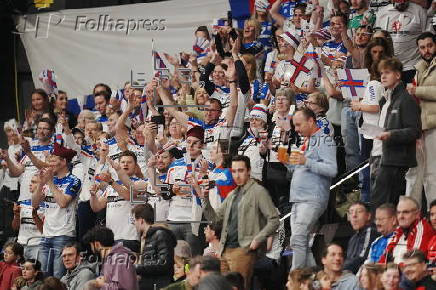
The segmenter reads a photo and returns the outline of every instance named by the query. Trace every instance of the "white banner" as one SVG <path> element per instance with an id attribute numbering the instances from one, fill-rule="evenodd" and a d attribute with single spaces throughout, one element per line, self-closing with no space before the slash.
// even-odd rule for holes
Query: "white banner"
<path id="1" fill-rule="evenodd" d="M 38 77 L 42 70 L 51 69 L 55 71 L 59 89 L 66 91 L 69 97 L 81 99 L 85 95 L 92 93 L 93 86 L 100 82 L 107 83 L 112 89 L 121 88 L 126 81 L 130 81 L 133 71 L 134 80 L 141 77 L 149 80 L 153 69 L 151 48 L 153 39 L 158 50 L 172 55 L 181 51 L 192 52 L 192 47 L 195 41 L 194 32 L 197 26 L 206 25 L 210 28 L 213 19 L 226 17 L 229 5 L 227 0 L 172 0 L 163 2 L 83 9 L 66 10 L 30 15 L 20 16 L 17 20 L 17 29 L 21 34 L 21 39 L 24 45 L 32 73 L 33 80 L 36 87 L 41 87 Z"/>

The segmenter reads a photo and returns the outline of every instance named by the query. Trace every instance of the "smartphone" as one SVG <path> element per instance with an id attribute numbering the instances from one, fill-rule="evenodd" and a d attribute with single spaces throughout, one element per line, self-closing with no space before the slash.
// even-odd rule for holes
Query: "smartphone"
<path id="1" fill-rule="evenodd" d="M 235 41 L 238 37 L 238 34 L 235 29 L 232 29 L 229 34 L 231 38 Z"/>
<path id="2" fill-rule="evenodd" d="M 151 122 L 152 122 L 158 125 L 162 124 L 162 126 L 165 122 L 165 120 L 164 116 L 160 115 L 156 116 L 151 116 Z"/>

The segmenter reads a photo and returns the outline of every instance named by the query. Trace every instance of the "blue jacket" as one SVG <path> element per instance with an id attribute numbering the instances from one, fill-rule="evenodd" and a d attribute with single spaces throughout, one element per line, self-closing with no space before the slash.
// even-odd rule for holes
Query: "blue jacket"
<path id="1" fill-rule="evenodd" d="M 322 130 L 318 130 L 315 134 L 312 135 L 307 143 L 307 147 L 303 154 L 306 158 L 306 163 L 303 165 L 286 165 L 290 171 L 294 170 L 291 182 L 290 191 L 290 202 L 305 202 L 310 201 L 324 204 L 328 203 L 331 181 L 332 178 L 336 176 L 337 172 L 336 155 L 336 145 L 334 139 L 330 136 L 326 135 Z"/>
<path id="2" fill-rule="evenodd" d="M 386 247 L 390 240 L 393 235 L 393 232 L 386 236 L 381 235 L 376 239 L 374 241 L 371 245 L 370 250 L 367 261 L 365 262 L 372 263 L 378 263 L 378 262 L 383 254 L 385 253 Z"/>

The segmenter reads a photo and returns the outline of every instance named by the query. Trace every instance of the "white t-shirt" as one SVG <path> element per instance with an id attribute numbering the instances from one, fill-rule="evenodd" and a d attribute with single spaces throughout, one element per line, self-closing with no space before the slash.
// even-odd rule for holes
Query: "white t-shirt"
<path id="1" fill-rule="evenodd" d="M 390 107 L 391 99 L 391 95 L 386 93 L 385 97 L 387 101 L 386 102 L 381 109 L 380 116 L 378 123 L 378 127 L 384 128 L 384 124 L 387 116 L 387 112 L 389 105 Z M 371 156 L 382 156 L 382 140 L 376 139 L 374 139 L 373 146 L 371 153 Z"/>
<path id="2" fill-rule="evenodd" d="M 392 4 L 385 6 L 378 11 L 375 26 L 388 31 L 391 34 L 395 55 L 403 64 L 405 71 L 414 69 L 414 66 L 420 58 L 419 55 L 416 40 L 419 35 L 426 30 L 427 24 L 427 11 L 419 5 L 414 3 L 409 3 L 408 7 L 405 11 L 401 12 L 394 8 Z"/>
<path id="3" fill-rule="evenodd" d="M 264 160 L 260 155 L 259 148 L 259 144 L 253 136 L 250 135 L 244 139 L 243 143 L 239 146 L 238 151 L 238 155 L 242 155 L 246 156 L 250 158 L 251 170 L 251 178 L 258 179 L 256 180 L 262 181 L 262 172 L 264 161 Z"/>
<path id="4" fill-rule="evenodd" d="M 23 245 L 30 246 L 35 246 L 39 245 L 42 235 L 40 231 L 37 228 L 33 219 L 32 212 L 33 209 L 31 199 L 19 202 L 20 206 L 20 226 L 19 231 L 18 238 L 17 242 Z M 42 220 L 44 217 L 44 208 L 45 206 L 43 202 L 38 209 L 38 215 Z"/>
<path id="5" fill-rule="evenodd" d="M 16 190 L 18 189 L 18 185 L 19 177 L 11 177 L 9 174 L 9 169 L 6 169 L 5 175 L 3 181 L 3 186 L 7 187 L 11 190 Z M 16 166 L 18 162 L 15 160 L 17 160 L 16 153 L 18 153 L 22 150 L 20 145 L 9 145 L 8 150 L 8 154 L 11 161 L 12 161 Z"/>
<path id="6" fill-rule="evenodd" d="M 382 96 L 384 89 L 380 82 L 375 80 L 373 80 L 368 83 L 365 89 L 364 95 L 361 104 L 368 105 L 379 105 L 379 102 Z M 378 125 L 379 118 L 380 116 L 380 112 L 371 113 L 367 112 L 362 112 L 362 114 L 364 122 L 373 125 Z M 366 139 L 372 139 L 371 137 L 364 135 L 365 140 Z"/>
<path id="7" fill-rule="evenodd" d="M 39 171 L 37 167 L 33 165 L 29 157 L 25 156 L 20 160 L 20 164 L 23 164 L 25 167 L 24 173 L 20 177 L 20 192 L 19 201 L 31 199 L 31 194 L 29 191 L 29 187 L 31 178 Z M 52 144 L 48 145 L 40 145 L 38 139 L 34 139 L 29 142 L 31 147 L 32 152 L 39 160 L 45 161 L 46 157 L 50 153 L 53 148 Z"/>
<path id="8" fill-rule="evenodd" d="M 106 212 L 106 226 L 113 231 L 115 240 L 139 240 L 138 234 L 134 225 L 134 218 L 131 212 L 133 206 L 129 200 L 126 200 L 119 195 L 113 188 L 109 186 L 103 193 L 103 196 L 107 199 Z M 137 178 L 131 177 L 131 180 L 135 181 L 140 180 Z M 118 185 L 122 182 L 117 181 Z"/>
<path id="9" fill-rule="evenodd" d="M 76 224 L 77 202 L 77 196 L 81 188 L 81 181 L 71 173 L 62 178 L 54 177 L 53 181 L 56 187 L 64 194 L 71 196 L 72 200 L 66 208 L 61 208 L 54 198 L 53 195 L 48 186 L 44 187 L 43 191 L 45 195 L 45 217 L 43 231 L 44 237 L 53 237 L 65 235 L 65 236 L 74 237 L 76 233 Z"/>

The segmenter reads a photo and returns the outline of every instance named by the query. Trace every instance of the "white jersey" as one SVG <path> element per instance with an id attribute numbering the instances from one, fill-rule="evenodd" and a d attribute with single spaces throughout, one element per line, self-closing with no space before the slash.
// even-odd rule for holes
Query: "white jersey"
<path id="1" fill-rule="evenodd" d="M 244 139 L 243 143 L 239 146 L 238 151 L 238 155 L 242 155 L 246 156 L 250 158 L 251 172 L 251 178 L 258 179 L 256 180 L 262 181 L 262 172 L 264 160 L 260 155 L 259 148 L 259 144 L 253 136 L 249 135 Z"/>
<path id="2" fill-rule="evenodd" d="M 36 225 L 33 219 L 32 213 L 33 209 L 31 199 L 19 202 L 20 206 L 20 225 L 17 242 L 23 245 L 28 246 L 35 246 L 39 245 L 42 235 L 40 231 L 38 230 Z M 37 213 L 38 213 L 39 218 L 44 219 L 44 208 L 45 206 L 43 202 L 38 209 Z"/>
<path id="3" fill-rule="evenodd" d="M 7 187 L 11 190 L 16 190 L 18 189 L 18 185 L 19 177 L 11 177 L 9 174 L 9 169 L 6 169 L 6 170 L 3 182 L 3 186 Z M 8 150 L 8 154 L 11 161 L 16 165 L 17 165 L 17 158 L 16 154 L 20 154 L 21 150 L 21 146 L 19 145 L 9 145 Z"/>
<path id="4" fill-rule="evenodd" d="M 61 208 L 54 198 L 53 193 L 50 191 L 48 186 L 45 186 L 43 191 L 45 195 L 45 217 L 43 231 L 44 237 L 48 237 L 65 236 L 74 237 L 76 233 L 76 226 L 77 196 L 81 188 L 81 181 L 71 173 L 62 178 L 54 177 L 53 183 L 62 193 L 72 197 L 71 201 L 66 208 Z"/>
<path id="5" fill-rule="evenodd" d="M 112 187 L 108 187 L 103 193 L 103 196 L 107 199 L 106 212 L 106 226 L 113 231 L 115 240 L 139 240 L 138 234 L 134 225 L 134 218 L 131 212 L 133 206 L 128 199 L 127 201 L 117 193 Z M 135 181 L 140 180 L 137 178 L 131 177 L 131 180 Z M 122 182 L 117 181 L 118 185 Z"/>
<path id="6" fill-rule="evenodd" d="M 168 217 L 170 204 L 170 200 L 166 200 L 161 196 L 157 194 L 156 193 L 153 188 L 150 181 L 150 178 L 155 178 L 150 176 L 147 182 L 148 203 L 154 208 L 155 212 L 155 222 L 158 221 L 166 221 Z M 155 179 L 155 184 L 162 184 L 165 182 L 167 175 L 166 173 L 162 174 L 160 174 L 156 173 Z"/>
<path id="7" fill-rule="evenodd" d="M 30 158 L 25 155 L 20 159 L 20 164 L 24 165 L 25 169 L 23 174 L 20 177 L 20 192 L 19 201 L 31 199 L 31 195 L 29 191 L 29 187 L 31 178 L 39 171 L 37 167 L 31 162 Z M 47 155 L 51 152 L 53 148 L 53 144 L 47 145 L 40 145 L 38 139 L 34 139 L 29 142 L 31 147 L 32 152 L 39 160 L 45 161 Z"/>
<path id="8" fill-rule="evenodd" d="M 196 126 L 202 127 L 204 130 L 204 143 L 205 147 L 202 151 L 202 154 L 206 160 L 210 161 L 210 154 L 211 146 L 219 139 L 224 139 L 228 138 L 228 130 L 226 130 L 227 122 L 225 119 L 219 119 L 217 123 L 213 124 L 207 124 L 203 121 L 194 117 L 189 117 L 188 122 L 188 130 Z"/>

